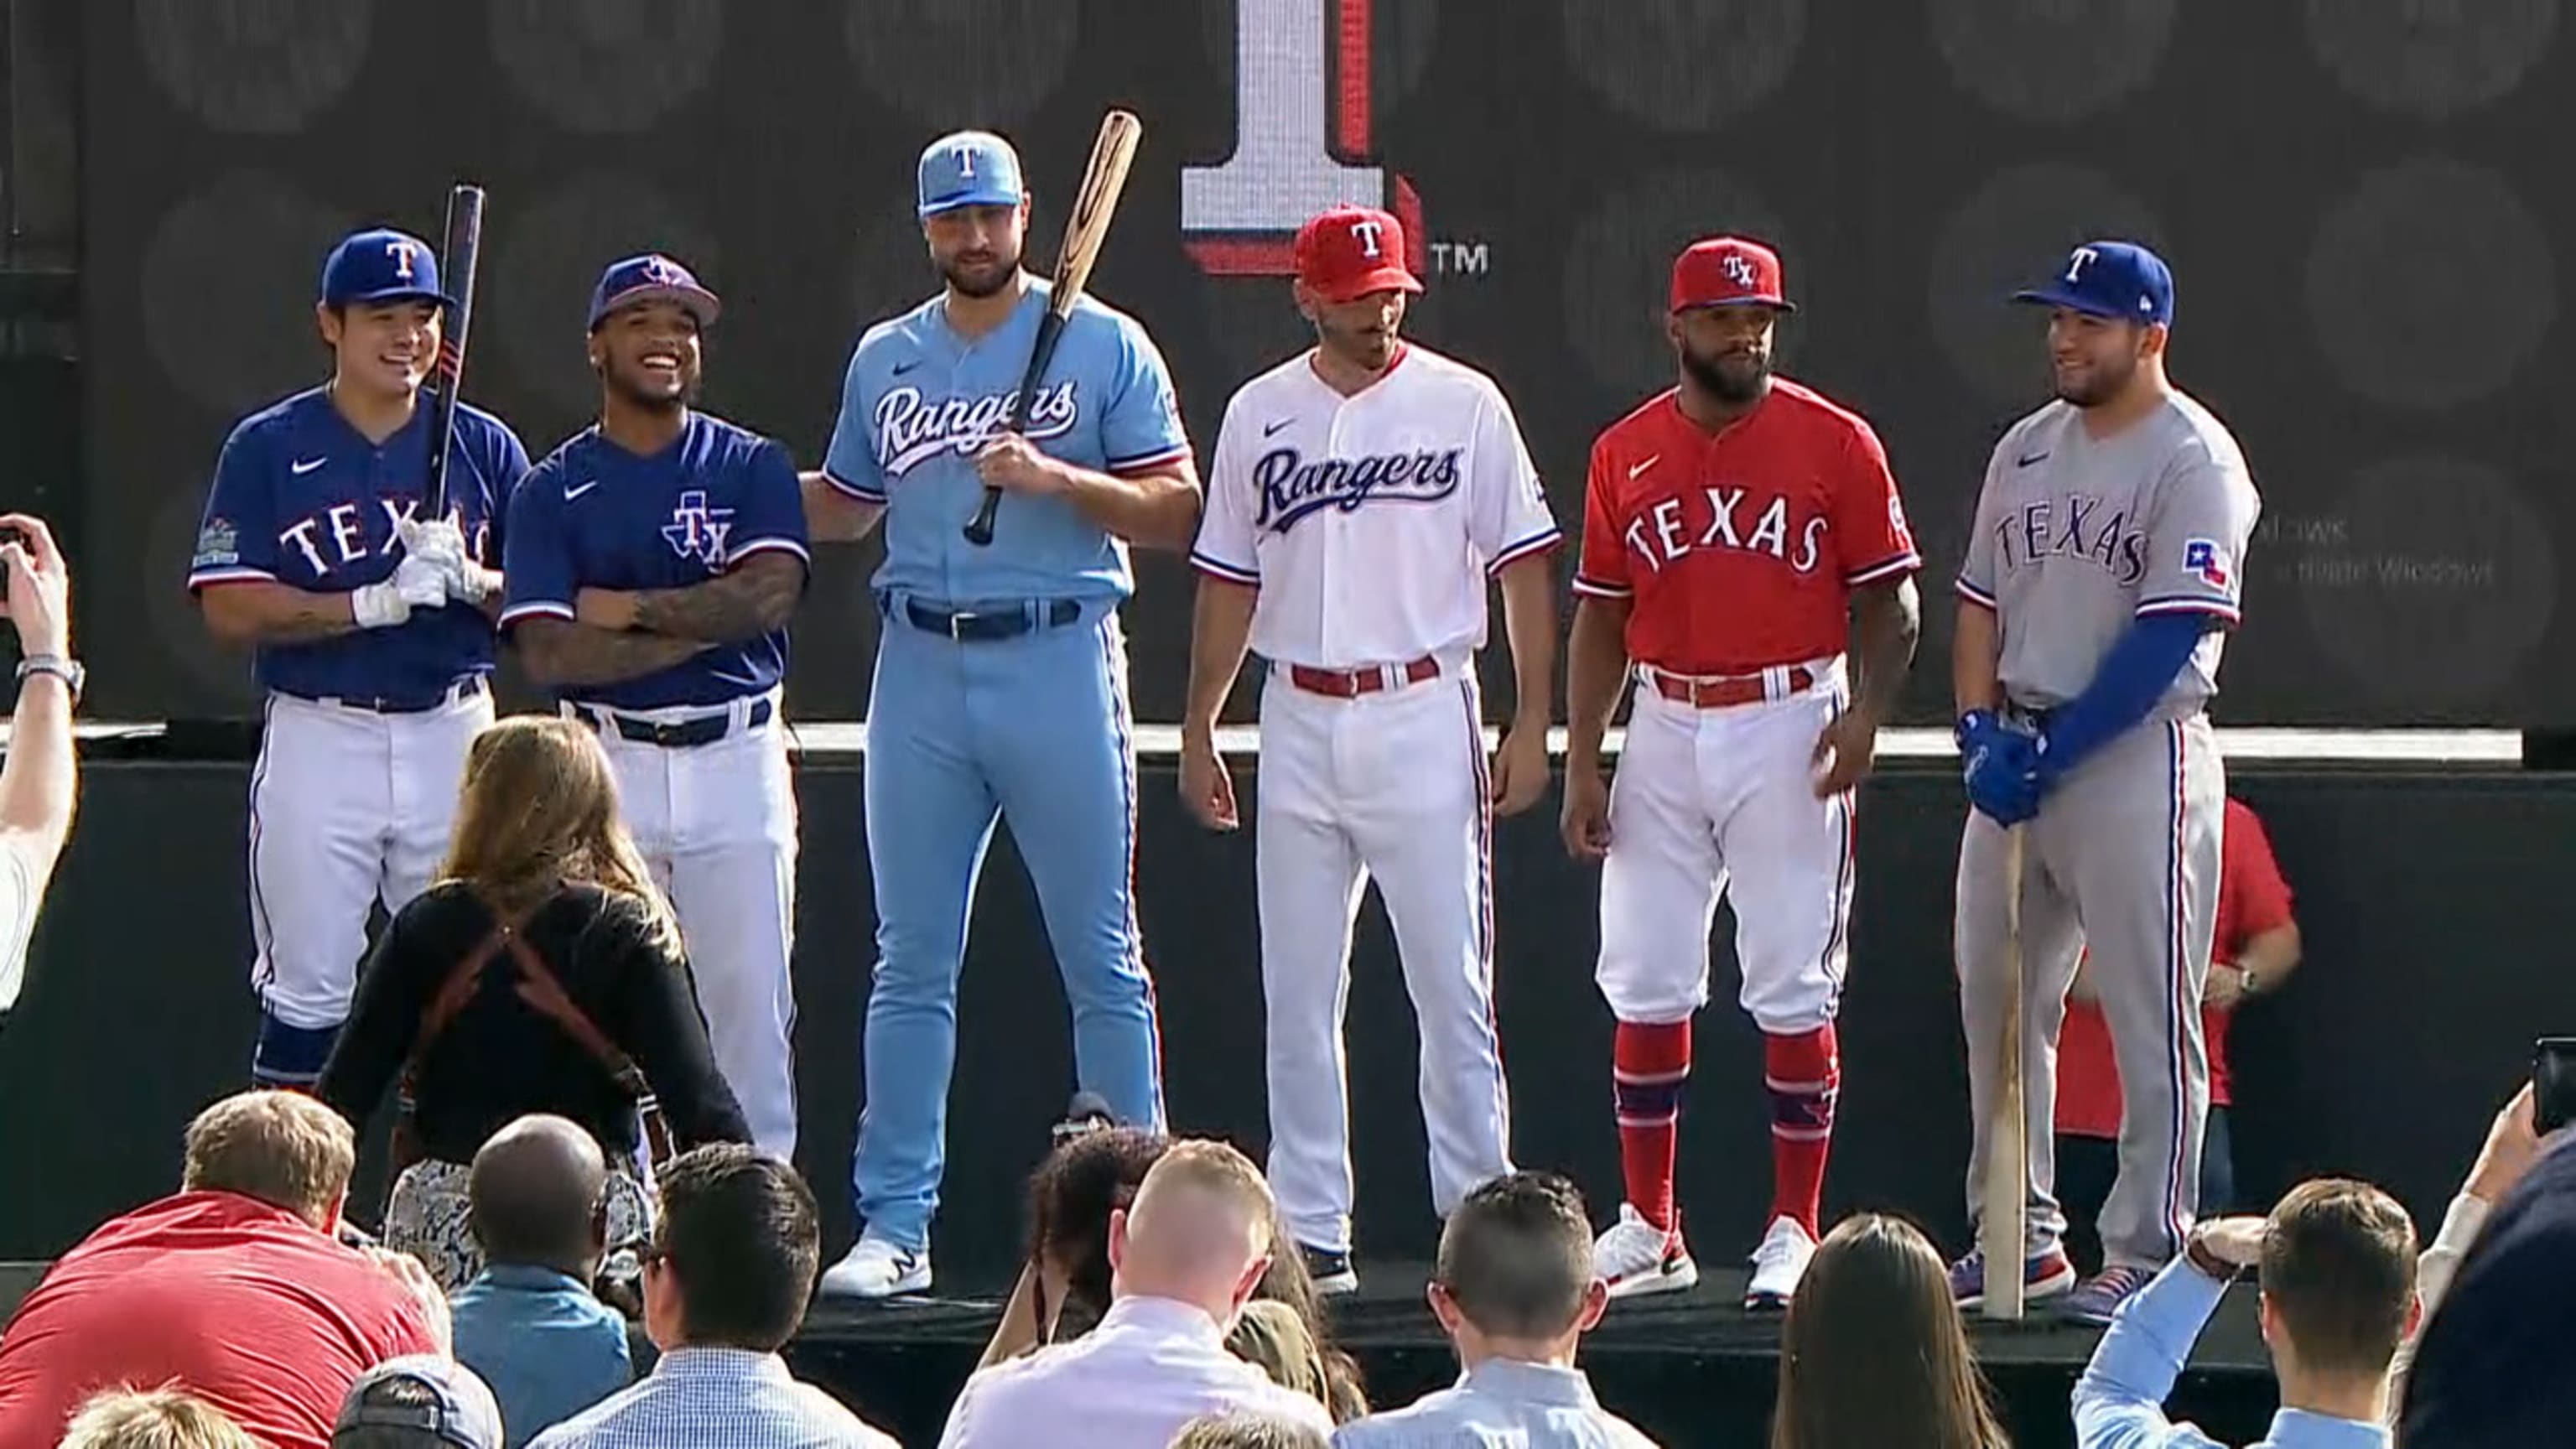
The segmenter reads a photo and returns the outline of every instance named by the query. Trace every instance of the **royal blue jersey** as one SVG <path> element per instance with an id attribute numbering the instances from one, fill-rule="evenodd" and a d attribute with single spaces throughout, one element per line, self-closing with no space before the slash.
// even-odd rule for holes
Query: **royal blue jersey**
<path id="1" fill-rule="evenodd" d="M 1062 497 L 1006 496 L 991 546 L 975 547 L 961 536 L 983 498 L 973 456 L 996 431 L 1026 368 L 1051 287 L 1038 280 L 1004 324 L 970 341 L 949 328 L 944 296 L 871 328 L 856 346 L 846 372 L 842 405 L 825 463 L 831 483 L 856 498 L 888 505 L 884 526 L 887 554 L 875 584 L 956 606 L 1045 598 L 1115 599 L 1133 592 L 1126 546 Z M 1026 405 L 1022 431 L 1043 453 L 1095 471 L 1141 472 L 1190 455 L 1167 367 L 1140 323 L 1085 296 L 1069 317 L 1045 375 Z"/>
<path id="2" fill-rule="evenodd" d="M 707 582 L 753 554 L 778 551 L 809 561 L 801 491 L 794 462 L 783 445 L 705 413 L 692 411 L 674 443 L 647 457 L 628 452 L 592 427 L 565 442 L 530 471 L 511 501 L 508 516 L 504 629 L 532 617 L 574 618 L 578 591 L 586 586 L 623 591 L 684 588 Z M 565 697 L 627 710 L 717 704 L 777 687 L 785 674 L 790 648 L 783 627 L 737 643 L 720 645 L 670 668 L 636 679 L 563 691 Z"/>
<path id="3" fill-rule="evenodd" d="M 233 582 L 266 580 L 321 594 L 346 592 L 387 579 L 401 558 L 396 524 L 418 513 L 428 465 L 429 407 L 417 407 L 410 421 L 379 445 L 362 434 L 335 408 L 325 387 L 289 397 L 238 422 L 220 453 L 187 580 L 192 591 Z M 254 653 L 254 675 L 263 687 L 305 697 L 429 700 L 466 676 L 490 672 L 495 655 L 491 621 L 475 606 L 452 601 L 442 607 L 413 609 L 406 623 L 308 642 L 261 645 Z M 449 515 L 459 526 L 472 558 L 489 565 L 501 555 L 499 530 L 510 490 L 529 466 L 526 450 L 512 431 L 491 414 L 461 403 L 456 412 L 446 475 Z"/>

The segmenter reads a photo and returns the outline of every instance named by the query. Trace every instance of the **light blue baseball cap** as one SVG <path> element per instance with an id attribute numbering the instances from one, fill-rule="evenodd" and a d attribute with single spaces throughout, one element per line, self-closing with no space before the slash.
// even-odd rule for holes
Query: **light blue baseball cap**
<path id="1" fill-rule="evenodd" d="M 999 135 L 981 131 L 961 131 L 938 139 L 923 151 L 918 166 L 918 213 L 922 218 L 961 207 L 981 205 L 1018 205 L 1026 196 L 1021 163 L 1013 147 Z"/>

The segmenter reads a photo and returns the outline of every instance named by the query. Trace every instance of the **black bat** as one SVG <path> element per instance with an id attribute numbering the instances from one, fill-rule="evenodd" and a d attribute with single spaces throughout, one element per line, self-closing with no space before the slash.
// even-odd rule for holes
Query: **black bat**
<path id="1" fill-rule="evenodd" d="M 447 468 L 474 304 L 476 270 L 483 223 L 485 192 L 478 186 L 460 183 L 450 191 L 440 258 L 441 280 L 450 304 L 445 316 L 438 358 L 428 382 L 431 406 L 429 456 L 422 515 L 432 521 L 447 514 Z"/>

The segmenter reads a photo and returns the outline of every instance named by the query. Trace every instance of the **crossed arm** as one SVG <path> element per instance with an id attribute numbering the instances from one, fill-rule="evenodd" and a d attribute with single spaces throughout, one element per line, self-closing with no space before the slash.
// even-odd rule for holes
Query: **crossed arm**
<path id="1" fill-rule="evenodd" d="M 524 667 L 538 682 L 555 687 L 604 684 L 640 677 L 676 665 L 715 645 L 748 639 L 785 625 L 805 584 L 805 562 L 789 553 L 767 552 L 748 557 L 717 577 L 685 588 L 631 591 L 582 588 L 576 600 L 576 619 L 536 616 L 516 624 L 514 636 Z"/>

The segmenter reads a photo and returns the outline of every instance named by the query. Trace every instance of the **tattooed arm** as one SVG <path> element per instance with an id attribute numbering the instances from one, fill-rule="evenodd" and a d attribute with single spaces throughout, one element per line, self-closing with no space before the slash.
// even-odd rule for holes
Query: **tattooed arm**
<path id="1" fill-rule="evenodd" d="M 682 662 L 712 646 L 702 641 L 612 630 L 551 616 L 524 618 L 513 625 L 511 636 L 524 669 L 538 683 L 555 688 L 613 683 L 653 674 Z"/>
<path id="2" fill-rule="evenodd" d="M 782 552 L 763 552 L 742 560 L 724 574 L 690 587 L 629 592 L 582 588 L 576 605 L 579 621 L 607 631 L 632 631 L 669 640 L 714 644 L 746 640 L 783 626 L 792 613 L 807 580 L 804 560 Z"/>

